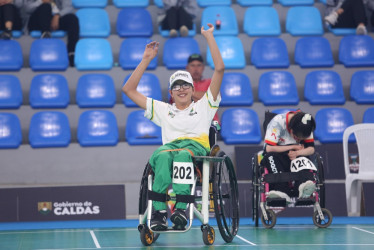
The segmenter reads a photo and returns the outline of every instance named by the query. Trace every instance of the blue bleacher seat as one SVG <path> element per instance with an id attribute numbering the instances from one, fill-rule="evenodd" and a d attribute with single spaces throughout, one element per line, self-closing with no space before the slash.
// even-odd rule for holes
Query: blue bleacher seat
<path id="1" fill-rule="evenodd" d="M 236 1 L 239 5 L 243 7 L 254 6 L 266 6 L 264 5 L 271 6 L 273 4 L 273 0 L 236 0 Z"/>
<path id="2" fill-rule="evenodd" d="M 285 42 L 280 38 L 268 37 L 263 38 L 259 38 L 254 41 L 252 45 L 251 52 L 251 61 L 254 66 L 258 68 L 288 68 L 290 64 L 289 59 L 287 48 Z"/>
<path id="3" fill-rule="evenodd" d="M 258 92 L 259 100 L 265 104 L 263 105 L 297 105 L 299 102 L 299 98 L 295 81 L 294 76 L 290 72 L 282 71 L 270 71 L 262 74 L 259 81 Z"/>
<path id="4" fill-rule="evenodd" d="M 12 30 L 12 38 L 19 38 L 23 35 L 23 31 L 19 30 Z M 0 34 L 4 33 L 2 32 L 4 31 L 0 31 Z"/>
<path id="5" fill-rule="evenodd" d="M 373 38 L 367 35 L 349 35 L 351 36 L 346 36 L 341 39 L 339 49 L 339 61 L 346 67 L 370 67 L 374 66 L 374 42 Z"/>
<path id="6" fill-rule="evenodd" d="M 317 111 L 315 118 L 316 122 L 315 138 L 322 143 L 342 143 L 343 135 L 345 129 L 350 126 L 354 124 L 352 115 L 348 109 L 344 108 L 322 108 Z M 350 138 L 351 143 L 353 140 L 353 138 Z"/>
<path id="7" fill-rule="evenodd" d="M 125 136 L 127 141 L 129 145 L 161 145 L 162 143 L 161 128 L 148 119 L 144 117 L 144 110 L 137 110 L 130 113 L 127 118 Z"/>
<path id="8" fill-rule="evenodd" d="M 291 6 L 308 5 L 312 5 L 314 4 L 314 0 L 277 0 L 281 5 L 286 6 Z"/>
<path id="9" fill-rule="evenodd" d="M 250 80 L 246 74 L 239 72 L 228 72 L 230 73 L 225 73 L 222 81 L 222 85 L 220 91 L 222 99 L 219 106 L 251 106 L 253 103 L 253 97 L 251 85 Z"/>
<path id="10" fill-rule="evenodd" d="M 304 95 L 305 99 L 312 105 L 332 105 L 336 104 L 343 105 L 346 101 L 345 99 L 342 82 L 339 74 L 333 71 L 321 70 L 316 70 L 318 71 L 313 71 L 307 74 L 305 81 L 304 88 Z"/>
<path id="11" fill-rule="evenodd" d="M 245 33 L 250 36 L 277 36 L 281 34 L 281 30 L 278 12 L 277 13 L 276 9 L 270 6 L 260 6 L 256 7 L 252 7 L 247 9 L 244 16 L 243 27 Z"/>
<path id="12" fill-rule="evenodd" d="M 111 31 L 110 23 L 108 14 L 105 9 L 97 8 L 82 8 L 75 13 L 79 21 L 79 25 L 80 27 L 79 31 L 80 37 L 84 38 L 91 37 L 96 37 L 96 38 L 100 37 L 105 38 L 109 36 Z"/>
<path id="13" fill-rule="evenodd" d="M 71 136 L 70 127 L 68 117 L 64 113 L 56 111 L 41 111 L 34 114 L 31 119 L 29 130 L 29 142 L 30 146 L 34 148 L 55 147 L 66 147 L 70 144 Z"/>
<path id="14" fill-rule="evenodd" d="M 21 127 L 19 119 L 15 114 L 3 112 L 0 112 L 0 147 L 1 149 L 10 148 L 17 148 L 21 145 L 22 139 L 22 134 Z"/>
<path id="15" fill-rule="evenodd" d="M 0 75 L 0 109 L 15 109 L 19 108 L 22 103 L 23 97 L 21 85 L 19 79 L 14 75 Z"/>
<path id="16" fill-rule="evenodd" d="M 65 31 L 61 30 L 55 30 L 57 31 L 52 31 L 51 33 L 51 37 L 54 38 L 61 38 L 65 37 L 67 33 Z M 30 36 L 34 38 L 41 38 L 42 32 L 39 30 L 32 30 L 34 31 L 30 31 Z"/>
<path id="17" fill-rule="evenodd" d="M 23 54 L 22 49 L 18 41 L 12 40 L 0 40 L 0 71 L 17 71 L 21 69 L 23 65 Z"/>
<path id="18" fill-rule="evenodd" d="M 328 29 L 328 30 L 334 34 L 334 35 L 338 36 L 355 35 L 356 33 L 356 28 L 332 28 L 329 24 Z"/>
<path id="19" fill-rule="evenodd" d="M 117 121 L 115 115 L 111 111 L 105 110 L 89 110 L 84 112 L 80 115 L 78 123 L 77 136 L 78 141 L 81 146 L 116 146 L 119 140 L 119 135 Z"/>
<path id="20" fill-rule="evenodd" d="M 358 71 L 353 74 L 351 80 L 350 91 L 350 95 L 352 99 L 353 100 L 358 104 L 374 104 L 374 71 L 372 70 L 367 70 L 363 71 Z"/>
<path id="21" fill-rule="evenodd" d="M 324 31 L 323 30 L 321 14 L 317 8 L 313 6 L 297 6 L 295 7 L 290 7 L 287 13 L 286 22 L 286 32 L 290 33 L 293 36 L 322 35 Z"/>
<path id="22" fill-rule="evenodd" d="M 296 43 L 295 48 L 295 63 L 299 64 L 301 68 L 310 67 L 331 67 L 334 65 L 334 61 L 332 52 L 331 47 L 329 42 L 326 38 L 322 37 L 304 37 L 299 39 Z"/>
<path id="23" fill-rule="evenodd" d="M 114 82 L 111 76 L 106 74 L 93 73 L 83 75 L 79 78 L 76 90 L 76 102 L 80 108 L 105 107 L 112 107 L 115 105 L 116 97 Z"/>
<path id="24" fill-rule="evenodd" d="M 161 86 L 159 80 L 155 74 L 149 73 L 144 73 L 141 78 L 137 88 L 137 90 L 145 96 L 150 97 L 156 100 L 162 100 L 162 95 Z M 128 97 L 123 92 L 122 94 L 122 100 L 126 107 L 139 107 Z M 127 75 L 124 80 L 124 84 L 126 83 L 130 76 L 131 75 Z"/>
<path id="25" fill-rule="evenodd" d="M 103 38 L 87 38 L 79 40 L 76 46 L 75 53 L 75 65 L 78 70 L 108 70 L 112 68 L 113 64 L 113 58 L 111 46 L 108 40 Z"/>
<path id="26" fill-rule="evenodd" d="M 240 69 L 244 68 L 246 64 L 245 55 L 244 49 L 241 41 L 239 37 L 233 36 L 217 36 L 216 39 L 217 44 L 221 53 L 225 66 L 226 69 Z M 209 49 L 207 49 L 207 64 L 212 68 L 214 68 L 214 65 L 212 57 Z"/>
<path id="27" fill-rule="evenodd" d="M 162 25 L 160 25 L 158 26 L 159 34 L 160 32 L 161 36 L 166 37 L 170 37 L 170 30 L 164 30 L 162 29 Z M 196 34 L 196 25 L 194 22 L 193 25 L 192 29 L 188 31 L 188 35 L 186 36 L 190 37 L 194 37 Z M 180 32 L 181 31 L 177 30 L 178 36 L 180 36 Z"/>
<path id="28" fill-rule="evenodd" d="M 298 109 L 288 108 L 280 108 L 278 109 L 273 109 L 272 112 L 278 114 L 283 114 L 291 111 L 295 111 Z"/>
<path id="29" fill-rule="evenodd" d="M 107 5 L 108 0 L 72 0 L 73 7 L 76 8 L 105 8 Z"/>
<path id="30" fill-rule="evenodd" d="M 135 69 L 142 59 L 146 45 L 151 41 L 147 38 L 139 37 L 132 37 L 130 38 L 124 39 L 122 43 L 120 48 L 119 59 L 119 63 L 122 68 L 126 70 Z M 148 70 L 157 68 L 158 57 L 157 54 L 156 56 L 150 63 L 147 68 Z"/>
<path id="31" fill-rule="evenodd" d="M 119 12 L 116 23 L 116 28 L 117 32 L 120 37 L 151 37 L 153 34 L 153 28 L 152 19 L 150 14 L 148 10 L 144 8 L 124 8 Z"/>
<path id="32" fill-rule="evenodd" d="M 163 55 L 163 62 L 165 66 L 169 69 L 185 69 L 187 62 L 189 56 L 195 53 L 200 54 L 199 46 L 197 42 L 194 38 L 190 37 L 178 37 L 176 38 L 171 38 L 167 40 L 164 44 Z"/>
<path id="33" fill-rule="evenodd" d="M 374 123 L 374 107 L 372 107 L 368 108 L 364 113 L 363 118 L 363 123 Z"/>
<path id="34" fill-rule="evenodd" d="M 247 108 L 231 108 L 225 110 L 222 115 L 221 120 L 222 125 L 221 134 L 223 140 L 225 144 L 256 144 L 260 143 L 262 139 L 261 136 L 260 124 L 259 119 L 257 114 L 254 110 Z"/>
<path id="35" fill-rule="evenodd" d="M 118 8 L 136 7 L 148 7 L 149 3 L 149 0 L 113 0 L 113 4 Z"/>
<path id="36" fill-rule="evenodd" d="M 68 55 L 66 45 L 62 39 L 52 38 L 50 39 L 38 39 L 33 41 L 31 45 L 29 58 L 29 62 L 30 66 L 33 71 L 64 71 L 69 67 Z"/>
<path id="37" fill-rule="evenodd" d="M 159 8 L 163 8 L 164 6 L 163 5 L 163 1 L 161 0 L 155 0 L 153 1 L 155 5 Z"/>
<path id="38" fill-rule="evenodd" d="M 215 6 L 220 5 L 230 6 L 231 4 L 231 0 L 197 0 L 198 5 L 203 8 L 211 6 Z"/>
<path id="39" fill-rule="evenodd" d="M 40 74 L 35 76 L 34 76 L 31 82 L 29 94 L 29 101 L 32 108 L 65 108 L 68 106 L 70 99 L 68 84 L 66 79 L 63 75 L 57 74 Z"/>
<path id="40" fill-rule="evenodd" d="M 206 29 L 210 28 L 207 25 L 208 23 L 215 24 L 218 18 L 221 22 L 220 29 L 215 28 L 214 33 L 215 36 L 222 35 L 230 35 L 237 36 L 239 33 L 238 24 L 236 16 L 234 9 L 229 6 L 211 6 L 204 9 L 202 14 L 201 21 L 201 25 Z"/>

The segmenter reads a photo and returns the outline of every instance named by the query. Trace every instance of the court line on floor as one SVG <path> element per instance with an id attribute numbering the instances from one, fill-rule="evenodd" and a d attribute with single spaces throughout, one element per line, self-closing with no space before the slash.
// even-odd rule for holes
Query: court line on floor
<path id="1" fill-rule="evenodd" d="M 256 246 L 256 244 L 250 241 L 249 241 L 242 237 L 238 235 L 236 235 L 236 237 L 245 242 L 251 245 Z"/>
<path id="2" fill-rule="evenodd" d="M 97 248 L 101 248 L 101 247 L 96 237 L 94 232 L 91 230 L 90 229 L 90 233 L 96 247 Z"/>
<path id="3" fill-rule="evenodd" d="M 359 228 L 355 227 L 351 227 L 354 229 L 365 232 L 370 234 L 374 234 L 374 232 L 369 231 Z"/>

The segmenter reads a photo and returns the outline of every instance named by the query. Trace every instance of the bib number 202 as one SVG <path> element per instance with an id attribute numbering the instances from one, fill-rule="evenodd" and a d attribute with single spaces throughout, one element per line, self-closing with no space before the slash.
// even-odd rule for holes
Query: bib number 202
<path id="1" fill-rule="evenodd" d="M 193 184 L 194 182 L 194 170 L 193 163 L 191 162 L 174 162 L 173 167 L 173 183 L 184 184 Z"/>

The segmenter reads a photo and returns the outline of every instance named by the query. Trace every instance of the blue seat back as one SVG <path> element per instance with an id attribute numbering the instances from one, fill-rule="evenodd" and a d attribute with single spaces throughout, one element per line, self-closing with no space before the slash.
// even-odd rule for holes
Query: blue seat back
<path id="1" fill-rule="evenodd" d="M 162 0 L 155 0 L 153 1 L 155 5 L 159 8 L 163 8 L 164 7 L 163 2 Z"/>
<path id="2" fill-rule="evenodd" d="M 318 110 L 315 117 L 316 123 L 315 137 L 322 143 L 342 143 L 343 135 L 345 129 L 350 126 L 354 124 L 352 115 L 348 109 L 344 108 L 323 108 Z M 349 141 L 353 142 L 353 136 Z"/>
<path id="3" fill-rule="evenodd" d="M 162 143 L 161 128 L 148 119 L 144 117 L 144 110 L 137 110 L 130 113 L 127 118 L 125 135 L 127 141 L 129 145 L 161 145 Z"/>
<path id="4" fill-rule="evenodd" d="M 113 0 L 113 4 L 118 8 L 136 7 L 148 7 L 149 3 L 149 0 Z"/>
<path id="5" fill-rule="evenodd" d="M 230 73 L 225 73 L 222 81 L 222 85 L 220 91 L 222 99 L 219 106 L 249 106 L 253 104 L 253 98 L 251 84 L 248 76 L 243 73 L 239 72 L 228 72 Z"/>
<path id="6" fill-rule="evenodd" d="M 0 149 L 9 148 L 17 148 L 21 145 L 22 139 L 22 134 L 21 127 L 19 119 L 15 114 L 3 112 L 0 112 Z"/>
<path id="7" fill-rule="evenodd" d="M 80 29 L 80 38 L 93 37 L 100 37 L 105 38 L 109 36 L 111 31 L 110 23 L 108 14 L 105 9 L 97 8 L 83 8 L 76 11 L 76 16 L 78 17 Z"/>
<path id="8" fill-rule="evenodd" d="M 333 71 L 321 70 L 313 71 L 307 74 L 305 81 L 304 90 L 304 97 L 310 104 L 315 105 L 335 105 L 333 104 L 343 105 L 346 101 L 344 96 L 343 85 L 339 74 Z"/>
<path id="9" fill-rule="evenodd" d="M 258 68 L 288 68 L 290 64 L 289 59 L 287 48 L 285 42 L 281 38 L 268 37 L 264 38 L 259 38 L 254 41 L 252 45 L 251 52 L 251 61 L 254 66 Z"/>
<path id="10" fill-rule="evenodd" d="M 221 24 L 219 29 L 215 28 L 214 33 L 215 36 L 222 35 L 226 36 L 229 35 L 237 36 L 239 33 L 238 24 L 235 12 L 230 6 L 211 6 L 204 9 L 202 14 L 201 21 L 201 25 L 206 29 L 210 28 L 207 25 L 208 23 L 215 24 L 217 19 L 221 20 Z"/>
<path id="11" fill-rule="evenodd" d="M 116 27 L 117 32 L 120 37 L 151 37 L 153 34 L 153 28 L 152 19 L 150 14 L 148 10 L 144 8 L 123 8 L 119 13 L 117 18 Z"/>
<path id="12" fill-rule="evenodd" d="M 215 6 L 219 5 L 220 7 L 220 5 L 229 6 L 231 5 L 231 0 L 197 0 L 198 5 L 203 8 L 211 6 Z"/>
<path id="13" fill-rule="evenodd" d="M 93 7 L 100 8 L 105 8 L 107 5 L 108 0 L 72 0 L 73 7 L 76 8 L 95 8 Z"/>
<path id="14" fill-rule="evenodd" d="M 297 105 L 299 102 L 299 98 L 297 90 L 296 83 L 294 77 L 290 72 L 280 71 L 271 71 L 262 74 L 259 81 L 258 94 L 260 101 L 264 103 L 264 105 Z"/>
<path id="15" fill-rule="evenodd" d="M 0 71 L 17 71 L 21 69 L 23 65 L 23 54 L 22 49 L 18 41 L 12 40 L 0 40 Z"/>
<path id="16" fill-rule="evenodd" d="M 188 37 L 180 37 L 176 38 L 167 39 L 164 45 L 164 48 L 168 48 L 163 50 L 163 62 L 165 66 L 169 69 L 185 69 L 187 63 L 188 57 L 192 54 L 200 54 L 199 46 L 197 42 L 194 38 Z"/>
<path id="17" fill-rule="evenodd" d="M 252 7 L 247 9 L 244 16 L 243 28 L 245 33 L 250 36 L 276 36 L 280 35 L 281 31 L 280 23 L 278 13 L 274 7 L 268 6 L 260 6 L 256 7 Z"/>
<path id="18" fill-rule="evenodd" d="M 363 123 L 374 123 L 374 107 L 370 107 L 372 108 L 368 108 L 364 113 L 363 118 Z"/>
<path id="19" fill-rule="evenodd" d="M 329 24 L 328 29 L 328 30 L 334 34 L 334 35 L 338 36 L 355 35 L 356 33 L 356 28 L 332 28 Z"/>
<path id="20" fill-rule="evenodd" d="M 233 36 L 219 36 L 215 38 L 222 56 L 225 66 L 226 69 L 241 69 L 245 67 L 246 65 L 245 55 L 243 46 L 241 41 L 239 37 Z M 207 49 L 207 64 L 212 68 L 214 68 L 214 65 L 212 57 L 209 49 Z"/>
<path id="21" fill-rule="evenodd" d="M 63 75 L 57 74 L 40 74 L 33 77 L 30 88 L 29 94 L 29 98 L 30 104 L 32 108 L 65 108 L 68 106 L 70 99 L 68 84 L 66 79 Z"/>
<path id="22" fill-rule="evenodd" d="M 122 68 L 126 70 L 135 69 L 142 59 L 146 45 L 146 44 L 150 42 L 151 41 L 147 38 L 137 37 L 133 37 L 125 39 L 124 39 L 122 43 L 120 48 L 119 59 L 119 63 Z M 150 63 L 147 68 L 148 70 L 157 68 L 158 57 L 157 54 L 156 56 Z"/>
<path id="23" fill-rule="evenodd" d="M 293 6 L 308 5 L 312 5 L 314 4 L 314 0 L 278 0 L 278 4 L 279 3 L 284 6 Z"/>
<path id="24" fill-rule="evenodd" d="M 339 49 L 339 61 L 346 67 L 369 67 L 374 66 L 374 40 L 370 36 L 364 35 L 349 35 L 351 36 L 346 36 L 341 39 Z"/>
<path id="25" fill-rule="evenodd" d="M 350 95 L 352 99 L 353 100 L 358 104 L 374 104 L 374 70 L 366 70 L 364 71 L 358 71 L 353 74 L 351 80 L 350 91 Z"/>
<path id="26" fill-rule="evenodd" d="M 239 5 L 243 7 L 252 6 L 271 6 L 273 4 L 273 0 L 236 0 L 236 1 Z"/>
<path id="27" fill-rule="evenodd" d="M 51 32 L 51 37 L 54 38 L 61 38 L 65 37 L 67 33 L 65 32 L 67 31 L 60 30 L 56 30 Z M 30 32 L 30 36 L 34 38 L 41 38 L 42 32 L 41 30 L 34 30 Z"/>
<path id="28" fill-rule="evenodd" d="M 164 30 L 162 29 L 162 25 L 159 25 L 158 28 L 158 30 L 161 35 L 161 36 L 166 37 L 170 37 L 170 30 Z M 194 37 L 196 34 L 196 25 L 197 24 L 193 23 L 192 29 L 188 30 L 188 32 L 187 36 L 190 37 Z M 178 35 L 180 36 L 180 32 L 181 31 L 177 30 Z"/>
<path id="29" fill-rule="evenodd" d="M 323 30 L 321 14 L 317 8 L 313 6 L 295 6 L 297 7 L 292 7 L 288 9 L 286 20 L 286 31 L 294 36 L 322 35 L 324 31 Z"/>
<path id="30" fill-rule="evenodd" d="M 334 65 L 334 61 L 332 52 L 331 47 L 329 42 L 326 38 L 322 37 L 304 37 L 299 39 L 296 43 L 295 50 L 295 62 L 301 66 L 299 67 L 331 67 Z"/>
<path id="31" fill-rule="evenodd" d="M 12 75 L 0 75 L 0 109 L 14 109 L 19 108 L 22 103 L 23 97 L 21 85 L 19 80 L 16 76 Z"/>
<path id="32" fill-rule="evenodd" d="M 277 109 L 273 109 L 272 112 L 273 113 L 278 114 L 282 114 L 292 111 L 297 111 L 297 109 L 291 108 L 281 108 Z"/>
<path id="33" fill-rule="evenodd" d="M 30 53 L 29 58 L 29 63 L 32 70 L 37 71 L 65 71 L 69 65 L 68 56 L 66 45 L 62 40 L 55 38 L 49 39 L 38 39 L 33 41 L 31 45 Z"/>
<path id="34" fill-rule="evenodd" d="M 113 64 L 113 58 L 111 46 L 107 39 L 99 38 L 87 38 L 79 40 L 76 46 L 75 55 L 75 65 L 78 70 L 108 70 L 112 68 Z"/>
<path id="35" fill-rule="evenodd" d="M 159 80 L 155 74 L 149 73 L 144 73 L 141 78 L 137 88 L 137 90 L 145 96 L 150 97 L 156 100 L 162 100 L 162 93 L 160 84 Z M 122 100 L 126 107 L 138 107 L 128 96 L 123 93 L 122 94 Z M 124 84 L 126 83 L 130 76 L 131 75 L 127 75 L 124 80 Z"/>
<path id="36" fill-rule="evenodd" d="M 227 144 L 257 144 L 261 142 L 261 133 L 259 119 L 257 114 L 254 110 L 247 108 L 231 108 L 224 111 L 221 118 L 221 124 L 222 122 L 221 130 L 221 134 L 223 141 Z"/>
<path id="37" fill-rule="evenodd" d="M 32 148 L 57 147 L 66 147 L 70 144 L 71 136 L 70 127 L 69 123 L 68 118 L 64 113 L 56 111 L 41 111 L 34 114 L 31 119 L 29 130 L 29 142 Z"/>
<path id="38" fill-rule="evenodd" d="M 80 115 L 78 123 L 77 136 L 78 141 L 81 146 L 116 146 L 119 140 L 119 135 L 116 117 L 111 111 L 105 110 L 89 110 L 84 112 Z"/>
<path id="39" fill-rule="evenodd" d="M 115 105 L 116 97 L 114 82 L 111 76 L 104 74 L 93 73 L 83 75 L 79 78 L 76 91 L 76 102 L 80 108 L 105 107 L 112 107 Z"/>

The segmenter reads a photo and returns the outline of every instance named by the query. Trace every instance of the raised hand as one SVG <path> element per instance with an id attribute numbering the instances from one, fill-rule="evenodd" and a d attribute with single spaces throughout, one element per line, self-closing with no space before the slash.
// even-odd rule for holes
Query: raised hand
<path id="1" fill-rule="evenodd" d="M 160 42 L 153 41 L 149 43 L 146 46 L 143 56 L 144 59 L 149 59 L 151 60 L 156 57 L 157 53 L 158 53 L 159 43 Z"/>
<path id="2" fill-rule="evenodd" d="M 209 34 L 213 34 L 214 28 L 214 26 L 210 23 L 206 24 L 208 25 L 209 29 L 205 30 L 203 25 L 201 28 L 201 34 L 205 37 Z"/>

